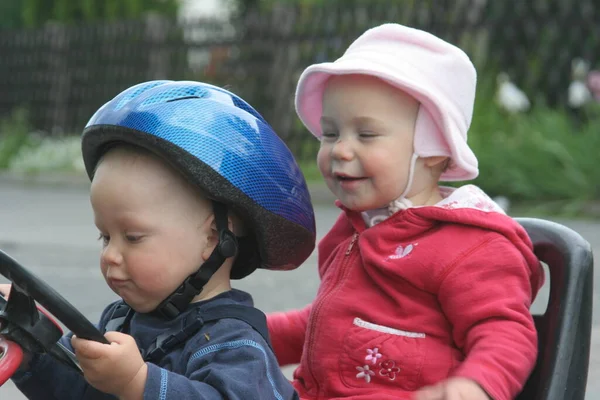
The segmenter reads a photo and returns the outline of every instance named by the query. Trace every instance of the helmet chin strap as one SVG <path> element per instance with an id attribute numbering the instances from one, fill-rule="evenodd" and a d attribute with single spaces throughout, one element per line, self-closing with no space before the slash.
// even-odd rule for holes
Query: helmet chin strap
<path id="1" fill-rule="evenodd" d="M 186 309 L 195 296 L 201 293 L 206 284 L 227 259 L 236 255 L 238 251 L 238 241 L 234 234 L 228 229 L 227 206 L 221 203 L 213 201 L 213 211 L 215 218 L 216 226 L 219 237 L 219 242 L 209 257 L 200 267 L 197 272 L 187 277 L 181 285 L 170 295 L 166 299 L 162 301 L 152 313 L 164 319 L 173 319 Z"/>
<path id="2" fill-rule="evenodd" d="M 391 215 L 400 210 L 408 209 L 413 206 L 412 202 L 406 198 L 405 198 L 409 193 L 412 187 L 414 177 L 415 167 L 416 162 L 418 158 L 417 154 L 413 153 L 410 163 L 407 184 L 404 191 L 399 198 L 391 202 L 388 206 L 388 210 L 390 215 Z"/>

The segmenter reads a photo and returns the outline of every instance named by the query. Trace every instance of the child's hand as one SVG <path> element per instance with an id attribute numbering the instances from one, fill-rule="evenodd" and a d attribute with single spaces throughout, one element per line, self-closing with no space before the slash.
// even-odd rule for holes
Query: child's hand
<path id="1" fill-rule="evenodd" d="M 142 399 L 147 377 L 147 366 L 143 360 L 135 340 L 131 336 L 117 332 L 108 332 L 105 336 L 111 344 L 109 345 L 73 337 L 72 344 L 86 380 L 97 389 L 103 392 L 115 395 L 121 399 Z"/>
<path id="2" fill-rule="evenodd" d="M 484 390 L 475 382 L 469 379 L 463 378 L 450 378 L 435 385 L 423 388 L 416 393 L 413 400 L 490 400 L 490 398 Z"/>

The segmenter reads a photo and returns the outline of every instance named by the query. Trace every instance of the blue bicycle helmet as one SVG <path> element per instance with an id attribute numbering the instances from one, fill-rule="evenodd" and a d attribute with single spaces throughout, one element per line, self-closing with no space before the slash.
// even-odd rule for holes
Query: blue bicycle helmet
<path id="1" fill-rule="evenodd" d="M 84 129 L 82 140 L 83 159 L 88 176 L 92 179 L 98 161 L 109 148 L 118 143 L 134 144 L 153 152 L 172 164 L 190 181 L 201 189 L 209 199 L 225 205 L 245 220 L 251 229 L 258 249 L 259 264 L 250 269 L 238 267 L 248 260 L 238 260 L 232 271 L 232 279 L 241 278 L 252 272 L 256 267 L 277 270 L 291 270 L 302 264 L 314 250 L 316 235 L 315 220 L 309 193 L 303 176 L 290 151 L 261 115 L 245 101 L 231 92 L 209 84 L 199 82 L 162 80 L 142 83 L 125 90 L 100 108 L 92 117 Z"/>

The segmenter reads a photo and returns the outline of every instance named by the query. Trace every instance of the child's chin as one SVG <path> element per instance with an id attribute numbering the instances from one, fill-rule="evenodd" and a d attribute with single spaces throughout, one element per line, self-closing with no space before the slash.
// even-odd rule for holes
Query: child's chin
<path id="1" fill-rule="evenodd" d="M 361 212 L 371 210 L 378 208 L 379 208 L 372 204 L 367 202 L 353 199 L 345 199 L 341 196 L 339 199 L 342 205 L 350 210 L 358 212 Z"/>
<path id="2" fill-rule="evenodd" d="M 155 310 L 158 305 L 158 304 L 151 303 L 147 303 L 142 301 L 138 301 L 124 297 L 122 297 L 122 300 L 137 313 L 149 313 Z"/>

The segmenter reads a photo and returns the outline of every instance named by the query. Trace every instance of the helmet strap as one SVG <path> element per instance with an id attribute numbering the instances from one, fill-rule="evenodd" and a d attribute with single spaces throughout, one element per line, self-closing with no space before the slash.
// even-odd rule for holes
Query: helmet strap
<path id="1" fill-rule="evenodd" d="M 213 211 L 215 219 L 217 231 L 219 236 L 219 242 L 209 257 L 200 267 L 197 272 L 187 277 L 181 285 L 170 295 L 158 305 L 152 313 L 165 319 L 173 319 L 186 309 L 195 296 L 201 293 L 204 287 L 214 274 L 223 264 L 227 258 L 234 257 L 238 251 L 238 242 L 236 237 L 228 228 L 228 214 L 226 205 L 213 200 Z"/>

